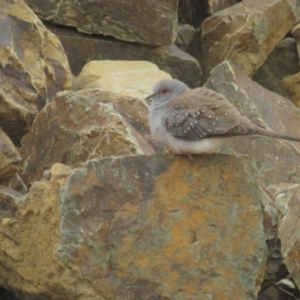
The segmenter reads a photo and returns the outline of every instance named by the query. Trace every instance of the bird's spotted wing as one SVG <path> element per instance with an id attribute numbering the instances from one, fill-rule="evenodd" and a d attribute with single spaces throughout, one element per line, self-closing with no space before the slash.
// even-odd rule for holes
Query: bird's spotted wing
<path id="1" fill-rule="evenodd" d="M 210 137 L 242 135 L 247 135 L 256 133 L 256 131 L 251 125 L 251 121 L 245 117 L 241 115 L 239 111 L 223 96 L 211 90 L 204 88 L 198 88 L 189 91 L 175 98 L 168 103 L 167 109 L 164 120 L 164 124 L 167 130 L 175 137 L 191 141 L 194 140 L 199 140 L 203 138 Z"/>

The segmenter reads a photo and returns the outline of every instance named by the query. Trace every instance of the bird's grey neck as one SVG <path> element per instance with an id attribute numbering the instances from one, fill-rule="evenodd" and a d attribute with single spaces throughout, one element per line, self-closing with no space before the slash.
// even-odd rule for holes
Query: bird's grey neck
<path id="1" fill-rule="evenodd" d="M 152 107 L 154 111 L 163 109 L 167 104 L 175 98 L 179 96 L 186 91 L 190 89 L 184 84 L 183 84 L 179 86 L 174 90 L 174 91 L 173 95 L 167 99 L 162 101 L 163 100 L 158 101 L 154 101 L 152 104 Z"/>

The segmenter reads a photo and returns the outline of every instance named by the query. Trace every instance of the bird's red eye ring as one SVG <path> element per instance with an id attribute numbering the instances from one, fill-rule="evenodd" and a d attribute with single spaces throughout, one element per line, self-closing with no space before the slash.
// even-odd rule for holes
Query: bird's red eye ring
<path id="1" fill-rule="evenodd" d="M 170 90 L 166 89 L 163 89 L 158 92 L 161 94 L 165 94 Z"/>

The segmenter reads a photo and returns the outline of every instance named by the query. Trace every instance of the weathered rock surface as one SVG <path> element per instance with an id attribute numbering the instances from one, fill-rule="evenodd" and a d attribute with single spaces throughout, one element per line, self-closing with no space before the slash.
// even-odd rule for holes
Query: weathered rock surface
<path id="1" fill-rule="evenodd" d="M 282 38 L 292 29 L 295 19 L 291 6 L 287 0 L 267 0 L 263 1 L 259 0 L 251 1 L 247 0 L 226 9 L 217 12 L 202 23 L 201 32 L 194 36 L 194 41 L 189 45 L 187 52 L 197 58 L 203 70 L 203 79 L 207 79 L 212 69 L 224 60 L 228 60 L 245 71 L 248 75 L 252 75 L 263 63 L 267 57 Z"/>
<path id="2" fill-rule="evenodd" d="M 18 163 L 19 163 L 21 159 L 20 155 L 18 151 L 15 147 L 12 142 L 8 137 L 3 131 L 0 127 L 0 182 L 2 182 L 9 179 L 14 176 L 17 171 L 18 167 Z"/>
<path id="3" fill-rule="evenodd" d="M 280 95 L 285 97 L 289 97 L 288 92 L 285 88 L 283 83 L 285 78 L 294 75 L 299 72 L 299 59 L 295 39 L 289 37 L 284 39 L 278 43 L 272 52 L 264 63 L 257 71 L 253 76 L 253 80 L 271 91 L 275 92 Z"/>
<path id="4" fill-rule="evenodd" d="M 60 90 L 68 89 L 71 85 L 71 75 L 67 59 L 60 43 L 56 36 L 55 36 L 45 28 L 41 22 L 27 6 L 22 0 L 1 0 L 0 25 L 2 32 L 0 40 L 0 125 L 17 146 L 24 134 L 29 131 L 32 122 L 37 112 L 37 107 L 40 108 Z"/>
<path id="5" fill-rule="evenodd" d="M 286 266 L 290 274 L 293 278 L 298 286 L 300 285 L 300 269 L 297 263 L 299 254 L 300 223 L 298 218 L 300 209 L 300 205 L 299 201 L 300 197 L 300 188 L 299 184 L 294 183 L 283 183 L 276 185 L 270 186 L 268 190 L 272 198 L 273 202 L 270 203 L 278 212 L 279 217 L 276 225 L 278 225 L 278 236 L 281 241 L 281 249 L 284 263 Z"/>
<path id="6" fill-rule="evenodd" d="M 76 170 L 57 164 L 52 167 L 50 181 L 45 179 L 35 183 L 22 203 L 18 204 L 7 220 L 0 223 L 1 237 L 0 250 L 1 263 L 0 281 L 4 287 L 8 286 L 17 293 L 21 290 L 24 299 L 148 299 L 255 299 L 263 274 L 266 250 L 261 219 L 262 214 L 260 201 L 261 193 L 256 184 L 256 172 L 250 168 L 245 172 L 243 165 L 249 164 L 248 159 L 214 155 L 209 159 L 199 156 L 193 163 L 183 157 L 139 156 L 127 156 L 90 161 Z"/>
<path id="7" fill-rule="evenodd" d="M 214 69 L 211 77 L 205 84 L 206 87 L 216 90 L 224 95 L 249 118 L 255 122 L 277 132 L 284 133 L 295 136 L 300 136 L 300 126 L 299 128 L 300 113 L 299 109 L 287 99 L 266 89 L 253 81 L 247 76 L 245 72 L 235 67 L 227 61 L 225 61 Z M 249 139 L 255 141 L 262 139 L 265 140 L 278 141 L 278 146 L 281 142 L 280 140 L 265 138 L 253 138 Z M 294 146 L 297 150 L 300 146 L 300 143 L 287 141 L 282 143 L 287 143 Z M 241 145 L 241 149 L 246 150 L 247 147 L 242 146 L 242 143 L 238 143 Z M 267 152 L 263 154 L 270 154 L 269 150 Z"/>
<path id="8" fill-rule="evenodd" d="M 150 45 L 166 45 L 170 44 L 174 41 L 175 37 L 177 22 L 177 8 L 178 0 L 164 0 L 154 1 L 140 0 L 124 1 L 118 0 L 114 1 L 108 0 L 86 1 L 63 1 L 51 0 L 47 1 L 25 0 L 28 4 L 37 14 L 42 19 L 69 26 L 75 27 L 78 31 L 90 34 L 101 34 L 115 37 L 120 40 L 145 44 Z"/>
<path id="9" fill-rule="evenodd" d="M 174 45 L 158 47 L 154 48 L 132 43 L 127 43 L 116 40 L 99 37 L 96 38 L 76 32 L 72 30 L 51 25 L 47 23 L 46 26 L 55 34 L 59 37 L 67 53 L 72 73 L 76 76 L 80 73 L 84 65 L 88 62 L 94 60 L 111 60 L 144 61 L 149 61 L 157 65 L 159 69 L 184 82 L 190 86 L 195 87 L 199 86 L 201 82 L 200 77 L 202 73 L 201 69 L 197 60 Z"/>
<path id="10" fill-rule="evenodd" d="M 244 0 L 240 3 L 236 0 L 180 0 L 178 10 L 180 27 L 176 26 L 176 0 L 168 1 L 77 1 L 28 1 L 42 17 L 74 28 L 46 24 L 60 38 L 69 58 L 75 77 L 86 67 L 73 86 L 83 90 L 56 92 L 68 89 L 71 81 L 65 54 L 57 38 L 48 32 L 23 2 L 15 0 L 0 0 L 0 28 L 4 28 L 0 41 L 0 122 L 4 123 L 5 131 L 17 146 L 24 133 L 30 131 L 22 140 L 22 160 L 17 173 L 19 153 L 6 135 L 0 141 L 0 297 L 11 297 L 6 291 L 13 292 L 13 296 L 23 300 L 101 300 L 152 299 L 171 300 L 200 299 L 275 300 L 300 299 L 300 293 L 296 285 L 300 285 L 299 251 L 300 143 L 261 137 L 240 139 L 224 146 L 218 155 L 194 156 L 194 161 L 166 154 L 163 146 L 150 137 L 148 125 L 148 104 L 142 98 L 149 94 L 154 82 L 162 78 L 156 67 L 149 74 L 141 60 L 154 63 L 161 70 L 193 87 L 200 86 L 202 73 L 198 61 L 172 44 L 176 33 L 183 33 L 178 45 L 196 56 L 206 69 L 203 78 L 209 78 L 205 86 L 222 93 L 248 117 L 258 124 L 278 132 L 300 136 L 300 112 L 291 101 L 267 90 L 247 77 L 265 68 L 259 79 L 262 84 L 297 103 L 299 67 L 299 25 L 295 26 L 291 36 L 289 31 L 299 19 L 299 0 Z M 107 34 L 111 37 L 78 33 L 74 27 L 84 32 Z M 95 66 L 95 60 L 102 60 L 100 73 Z M 38 111 L 47 101 L 49 105 L 41 110 L 30 127 Z M 191 43 L 188 42 L 194 31 L 193 25 L 197 29 Z"/>
<path id="11" fill-rule="evenodd" d="M 183 24 L 185 25 L 179 25 L 177 30 L 177 34 L 176 38 L 175 43 L 176 46 L 183 51 L 185 51 L 192 40 L 195 33 L 195 28 L 192 26 L 188 24 Z"/>
<path id="12" fill-rule="evenodd" d="M 101 90 L 114 92 L 119 95 L 125 95 L 144 99 L 152 93 L 152 87 L 156 84 L 158 80 L 165 79 L 171 79 L 170 75 L 159 70 L 157 66 L 147 61 L 91 61 L 85 65 L 83 69 L 76 79 L 75 79 L 73 88 L 76 90 L 97 88 Z"/>
<path id="13" fill-rule="evenodd" d="M 209 10 L 209 11 L 211 15 L 219 11 L 230 7 L 238 3 L 239 2 L 241 2 L 241 0 L 208 0 Z"/>
<path id="14" fill-rule="evenodd" d="M 283 87 L 286 91 L 289 98 L 293 101 L 296 106 L 300 108 L 300 74 L 299 69 L 298 69 L 296 74 L 293 74 L 289 76 L 284 78 L 282 84 Z M 300 23 L 293 28 L 292 33 L 292 34 L 295 39 L 297 44 L 298 56 L 298 60 L 296 64 L 299 67 L 300 44 Z"/>
<path id="15" fill-rule="evenodd" d="M 265 195 L 261 199 L 264 209 L 264 224 L 269 253 L 265 274 L 265 286 L 270 286 L 286 276 L 289 272 L 296 282 L 300 282 L 300 270 L 298 266 L 292 249 L 298 249 L 299 230 L 297 228 L 299 222 L 295 218 L 299 209 L 299 196 L 294 194 L 300 180 L 300 143 L 266 138 L 256 138 L 244 139 L 228 144 L 223 148 L 223 152 L 249 156 L 253 158 L 255 162 L 253 166 L 256 170 L 258 183 Z M 296 136 L 300 136 L 299 122 L 300 118 L 300 111 L 287 99 L 265 89 L 249 79 L 245 73 L 225 61 L 212 71 L 212 76 L 205 85 L 217 91 L 222 93 L 248 117 L 258 124 L 262 125 L 274 131 Z M 276 207 L 273 203 L 276 197 L 278 198 Z M 287 211 L 288 204 L 291 210 L 288 216 Z M 289 258 L 293 256 L 293 267 Z M 280 245 L 281 239 L 282 250 Z"/>
<path id="16" fill-rule="evenodd" d="M 130 124 L 125 118 L 114 109 L 113 104 L 109 104 L 101 103 L 101 98 L 91 98 L 89 94 L 66 91 L 59 93 L 55 99 L 44 109 L 38 114 L 30 132 L 22 139 L 22 177 L 26 183 L 32 183 L 36 180 L 39 180 L 45 170 L 50 168 L 53 163 L 60 162 L 68 165 L 73 168 L 79 166 L 87 160 L 100 157 L 144 154 L 148 155 L 154 153 L 153 149 L 135 129 Z"/>

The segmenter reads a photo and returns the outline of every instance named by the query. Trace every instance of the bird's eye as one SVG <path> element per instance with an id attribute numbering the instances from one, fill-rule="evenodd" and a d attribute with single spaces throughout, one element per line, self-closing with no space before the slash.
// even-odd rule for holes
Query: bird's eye
<path id="1" fill-rule="evenodd" d="M 159 93 L 161 94 L 165 94 L 170 91 L 167 89 L 162 89 L 162 91 L 161 89 Z"/>

